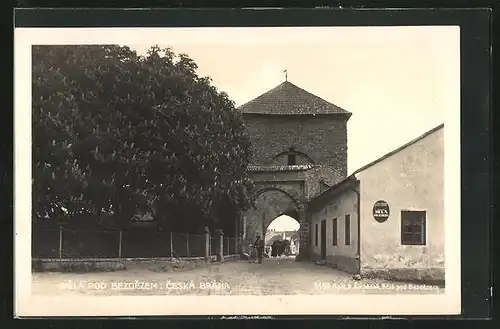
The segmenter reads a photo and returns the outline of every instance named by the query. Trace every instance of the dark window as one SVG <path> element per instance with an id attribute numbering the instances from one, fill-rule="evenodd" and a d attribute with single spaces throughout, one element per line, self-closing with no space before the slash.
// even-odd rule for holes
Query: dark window
<path id="1" fill-rule="evenodd" d="M 318 224 L 315 224 L 315 246 L 318 246 Z"/>
<path id="2" fill-rule="evenodd" d="M 401 211 L 401 245 L 426 245 L 426 211 Z"/>
<path id="3" fill-rule="evenodd" d="M 350 245 L 350 232 L 351 228 L 350 221 L 350 215 L 346 215 L 345 218 L 345 245 Z"/>
<path id="4" fill-rule="evenodd" d="M 337 218 L 334 218 L 332 221 L 332 242 L 333 246 L 337 246 L 338 233 Z"/>
<path id="5" fill-rule="evenodd" d="M 294 154 L 288 154 L 288 164 L 289 166 L 294 165 L 296 165 L 296 155 Z"/>

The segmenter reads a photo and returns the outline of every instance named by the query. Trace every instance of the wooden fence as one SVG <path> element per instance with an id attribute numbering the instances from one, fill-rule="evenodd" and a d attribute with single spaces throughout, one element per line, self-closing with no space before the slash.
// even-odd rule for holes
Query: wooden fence
<path id="1" fill-rule="evenodd" d="M 83 258 L 165 258 L 206 257 L 216 255 L 232 255 L 238 253 L 238 244 L 241 243 L 240 238 L 226 237 L 219 233 L 209 233 L 195 234 L 168 232 L 153 230 L 122 230 L 118 231 L 100 230 L 80 230 L 62 228 L 56 229 L 33 229 L 32 240 L 32 258 L 70 258 L 74 259 Z"/>

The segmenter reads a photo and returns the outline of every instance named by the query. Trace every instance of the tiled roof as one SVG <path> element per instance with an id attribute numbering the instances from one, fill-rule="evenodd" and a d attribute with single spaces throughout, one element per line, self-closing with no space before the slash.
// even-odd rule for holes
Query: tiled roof
<path id="1" fill-rule="evenodd" d="M 331 176 L 329 176 L 327 180 L 324 181 L 325 185 L 329 185 L 329 187 L 328 188 L 336 184 L 346 178 L 345 177 L 339 170 L 334 170 Z"/>
<path id="2" fill-rule="evenodd" d="M 250 165 L 247 167 L 247 171 L 258 172 L 276 172 L 297 171 L 305 171 L 314 168 L 314 165 L 313 165 L 307 164 L 309 165 L 303 165 L 281 166 L 260 166 Z"/>
<path id="3" fill-rule="evenodd" d="M 239 109 L 245 114 L 285 115 L 307 115 L 342 114 L 350 117 L 351 113 L 312 94 L 287 81 L 256 98 L 240 106 Z"/>

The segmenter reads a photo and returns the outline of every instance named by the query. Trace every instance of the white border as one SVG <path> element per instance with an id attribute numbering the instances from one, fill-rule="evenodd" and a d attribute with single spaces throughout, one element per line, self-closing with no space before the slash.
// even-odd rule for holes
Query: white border
<path id="1" fill-rule="evenodd" d="M 239 315 L 333 314 L 352 315 L 404 315 L 459 314 L 461 306 L 460 273 L 460 94 L 460 74 L 458 66 L 448 92 L 457 96 L 455 104 L 446 112 L 445 129 L 445 226 L 446 292 L 440 295 L 354 295 L 274 296 L 195 296 L 105 297 L 36 297 L 30 295 L 31 269 L 31 50 L 31 44 L 88 44 L 93 43 L 142 44 L 146 39 L 150 45 L 165 38 L 166 29 L 113 29 L 15 28 L 15 42 L 15 219 L 15 312 L 17 316 L 83 316 L 174 315 Z M 292 31 L 278 40 L 259 33 L 258 39 L 253 32 L 254 28 L 210 28 L 175 29 L 168 41 L 174 43 L 177 36 L 184 43 L 192 43 L 243 42 L 247 44 L 254 42 L 262 43 L 271 42 L 312 42 L 325 41 L 325 36 L 318 32 L 330 29 L 343 29 L 347 32 L 363 29 L 373 31 L 384 29 L 384 39 L 395 37 L 392 30 L 430 28 L 426 27 L 403 27 L 333 28 L 272 28 L 273 32 L 279 29 Z M 456 50 L 459 54 L 459 26 L 434 28 L 454 29 L 457 39 Z M 360 42 L 354 36 L 350 33 L 348 42 Z M 192 313 L 196 303 L 196 314 Z M 336 34 L 339 39 L 343 34 Z"/>

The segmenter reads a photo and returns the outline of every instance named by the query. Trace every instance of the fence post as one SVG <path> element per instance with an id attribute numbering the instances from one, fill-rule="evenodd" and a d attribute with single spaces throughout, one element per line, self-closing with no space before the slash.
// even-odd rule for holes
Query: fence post
<path id="1" fill-rule="evenodd" d="M 212 246 L 212 233 L 209 233 L 209 237 L 210 241 L 209 246 L 209 256 L 211 257 L 213 255 Z"/>
<path id="2" fill-rule="evenodd" d="M 204 229 L 205 237 L 205 258 L 206 262 L 208 262 L 210 258 L 210 247 L 211 243 L 210 238 L 210 232 L 208 227 L 206 225 Z"/>
<path id="3" fill-rule="evenodd" d="M 122 231 L 120 228 L 119 235 L 119 244 L 118 257 L 121 258 L 122 256 Z"/>
<path id="4" fill-rule="evenodd" d="M 62 241 L 63 237 L 63 230 L 61 225 L 59 228 L 59 259 L 63 258 L 62 257 L 62 249 L 63 243 L 62 245 L 63 239 Z"/>
<path id="5" fill-rule="evenodd" d="M 237 220 L 236 221 L 234 236 L 234 248 L 233 252 L 234 254 L 238 254 L 238 238 L 240 230 L 241 222 L 241 216 L 242 212 L 240 212 L 240 213 Z"/>
<path id="6" fill-rule="evenodd" d="M 224 261 L 223 248 L 223 240 L 224 234 L 222 230 L 223 229 L 218 229 L 218 237 L 219 241 L 218 246 L 217 261 L 222 262 Z"/>
<path id="7" fill-rule="evenodd" d="M 238 235 L 236 234 L 234 238 L 234 254 L 238 254 Z"/>
<path id="8" fill-rule="evenodd" d="M 170 232 L 170 257 L 172 261 L 173 259 L 173 234 L 174 233 Z"/>
<path id="9" fill-rule="evenodd" d="M 186 257 L 189 257 L 189 233 L 186 233 Z"/>

